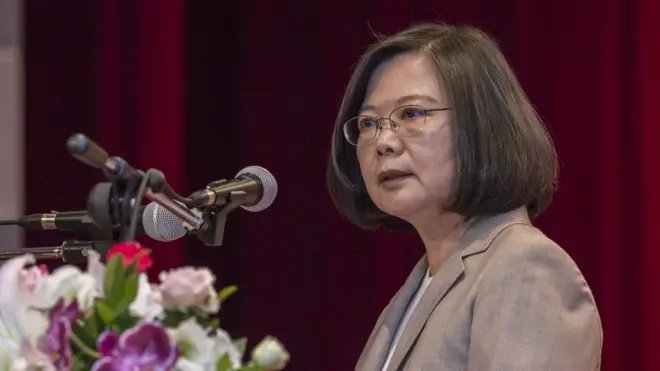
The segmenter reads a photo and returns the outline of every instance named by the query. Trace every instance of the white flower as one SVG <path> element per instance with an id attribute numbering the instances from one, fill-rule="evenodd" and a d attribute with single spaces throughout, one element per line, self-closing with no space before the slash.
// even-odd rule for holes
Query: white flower
<path id="1" fill-rule="evenodd" d="M 99 294 L 99 295 L 103 296 L 104 292 L 103 287 L 105 271 L 105 267 L 102 262 L 101 264 L 100 255 L 97 251 L 93 250 L 87 250 L 88 257 L 87 266 L 87 274 L 94 278 L 96 282 L 96 290 Z"/>
<path id="2" fill-rule="evenodd" d="M 17 358 L 19 358 L 19 351 L 16 347 L 12 345 L 8 347 L 4 347 L 3 345 L 0 345 L 0 371 L 13 371 L 17 368 L 15 366 Z"/>
<path id="3" fill-rule="evenodd" d="M 50 274 L 41 271 L 41 269 L 35 266 L 23 269 L 19 273 L 25 295 L 24 298 L 30 301 L 25 303 L 40 309 L 50 309 L 61 298 L 71 301 L 75 298 L 81 311 L 86 311 L 93 306 L 94 299 L 100 295 L 96 278 L 88 273 L 82 271 L 77 267 L 69 265 L 65 265 L 58 268 Z M 34 263 L 34 257 L 23 265 Z M 4 290 L 4 287 L 0 287 L 0 291 Z"/>
<path id="4" fill-rule="evenodd" d="M 241 366 L 240 352 L 233 344 L 228 334 L 218 328 L 216 335 L 210 337 L 193 317 L 181 323 L 176 329 L 168 330 L 171 337 L 184 352 L 177 362 L 176 370 L 183 371 L 215 371 L 218 360 L 227 353 L 234 368 L 237 368 Z"/>
<path id="5" fill-rule="evenodd" d="M 209 338 L 213 341 L 213 350 L 214 354 L 213 358 L 215 358 L 216 362 L 227 353 L 233 367 L 233 368 L 237 368 L 241 366 L 241 355 L 238 349 L 237 349 L 228 333 L 220 329 L 217 329 L 215 335 Z"/>
<path id="6" fill-rule="evenodd" d="M 56 368 L 48 356 L 39 350 L 32 344 L 28 342 L 22 342 L 20 357 L 13 360 L 10 369 L 12 371 L 56 371 Z"/>
<path id="7" fill-rule="evenodd" d="M 0 347 L 0 371 L 56 371 L 56 368 L 48 356 L 39 350 L 31 343 L 27 341 L 23 341 L 19 348 L 14 347 L 8 348 Z"/>
<path id="8" fill-rule="evenodd" d="M 130 312 L 134 315 L 142 318 L 149 322 L 162 317 L 164 310 L 160 298 L 160 293 L 152 287 L 148 280 L 147 274 L 142 273 L 138 277 L 138 291 L 135 299 L 129 308 Z"/>
<path id="9" fill-rule="evenodd" d="M 261 341 L 254 349 L 252 353 L 252 359 L 260 366 L 268 370 L 281 370 L 285 367 L 289 360 L 290 356 L 281 343 L 275 338 L 268 336 Z"/>
<path id="10" fill-rule="evenodd" d="M 50 308 L 55 305 L 58 299 L 64 297 L 68 302 L 75 298 L 81 311 L 85 312 L 92 308 L 95 298 L 101 295 L 97 288 L 97 280 L 91 275 L 82 271 L 74 266 L 66 265 L 58 268 L 49 275 L 45 276 L 44 284 L 34 294 L 42 300 L 36 306 L 42 308 Z"/>
<path id="11" fill-rule="evenodd" d="M 207 268 L 184 267 L 165 272 L 161 272 L 159 276 L 161 281 L 160 290 L 163 303 L 166 308 L 176 308 L 182 310 L 194 307 L 198 307 L 203 310 L 209 313 L 216 313 L 219 309 L 220 304 L 214 287 L 215 277 L 211 271 Z"/>
<path id="12" fill-rule="evenodd" d="M 45 313 L 37 308 L 48 308 L 43 305 L 49 304 L 49 297 L 43 294 L 49 292 L 45 275 L 38 274 L 31 268 L 26 270 L 25 265 L 34 264 L 36 260 L 32 254 L 26 254 L 6 261 L 0 268 L 0 348 L 19 350 L 21 340 L 26 339 L 30 341 L 36 341 L 47 329 L 48 321 Z"/>
<path id="13" fill-rule="evenodd" d="M 61 298 L 65 298 L 69 301 L 76 298 L 80 309 L 84 311 L 92 307 L 94 298 L 99 295 L 96 280 L 90 275 L 73 266 L 62 266 L 50 274 L 34 266 L 26 268 L 27 265 L 35 264 L 36 260 L 32 254 L 27 254 L 7 260 L 0 268 L 0 349 L 17 351 L 20 347 L 21 341 L 26 340 L 31 344 L 36 342 L 45 332 L 48 326 L 48 311 Z"/>

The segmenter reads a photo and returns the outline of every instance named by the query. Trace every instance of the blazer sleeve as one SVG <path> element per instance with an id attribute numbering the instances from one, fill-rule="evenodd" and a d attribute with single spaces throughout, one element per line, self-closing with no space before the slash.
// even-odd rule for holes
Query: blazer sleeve
<path id="1" fill-rule="evenodd" d="M 601 353 L 603 336 L 600 319 L 592 293 L 576 265 L 562 249 L 546 239 L 530 246 L 501 246 L 504 252 L 489 262 L 474 302 L 470 344 L 468 350 L 468 371 L 511 371 L 534 370 L 570 371 L 589 371 L 600 370 Z"/>

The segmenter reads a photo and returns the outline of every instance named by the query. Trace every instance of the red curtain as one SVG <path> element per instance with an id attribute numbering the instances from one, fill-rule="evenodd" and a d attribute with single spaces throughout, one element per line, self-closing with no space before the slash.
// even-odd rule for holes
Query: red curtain
<path id="1" fill-rule="evenodd" d="M 551 1 L 413 0 L 315 2 L 254 0 L 249 2 L 100 0 L 56 3 L 27 0 L 26 8 L 26 203 L 28 212 L 82 209 L 91 185 L 103 180 L 98 172 L 68 157 L 63 144 L 71 132 L 85 132 L 109 150 L 141 168 L 161 168 L 178 192 L 185 194 L 217 179 L 231 177 L 245 165 L 261 165 L 272 171 L 280 184 L 280 194 L 271 209 L 254 214 L 239 210 L 230 215 L 224 247 L 206 247 L 194 239 L 166 244 L 145 241 L 154 251 L 158 271 L 183 264 L 207 265 L 216 271 L 220 285 L 238 284 L 240 292 L 223 307 L 222 324 L 235 336 L 247 335 L 253 342 L 269 333 L 280 337 L 293 354 L 290 370 L 344 370 L 352 368 L 377 316 L 424 250 L 414 233 L 362 232 L 341 219 L 331 206 L 323 181 L 332 124 L 353 64 L 377 32 L 392 33 L 420 20 L 436 20 L 480 26 L 497 37 L 554 137 L 561 160 L 560 189 L 550 209 L 536 224 L 568 251 L 582 269 L 596 296 L 605 329 L 603 371 L 660 370 L 660 301 L 656 292 L 660 239 L 658 215 L 660 176 L 654 160 L 660 156 L 660 105 L 654 101 L 660 94 L 660 52 L 654 40 L 660 36 L 660 3 L 654 0 Z M 28 246 L 55 244 L 66 237 L 61 234 L 31 233 Z"/>
<path id="2" fill-rule="evenodd" d="M 96 15 L 96 79 L 98 140 L 110 153 L 121 156 L 140 169 L 156 168 L 164 172 L 168 182 L 174 189 L 181 190 L 184 184 L 185 159 L 184 126 L 184 36 L 183 0 L 168 0 L 155 2 L 101 1 Z M 181 264 L 183 255 L 181 240 L 165 244 L 148 241 L 148 246 L 157 252 L 155 261 L 154 274 L 162 269 L 170 269 Z"/>

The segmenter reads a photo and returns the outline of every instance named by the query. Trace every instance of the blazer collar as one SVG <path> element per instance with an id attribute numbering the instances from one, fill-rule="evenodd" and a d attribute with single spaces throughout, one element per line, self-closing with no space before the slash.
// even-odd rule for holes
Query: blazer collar
<path id="1" fill-rule="evenodd" d="M 517 224 L 531 224 L 528 213 L 525 207 L 521 207 L 506 213 L 498 214 L 490 216 L 483 216 L 475 220 L 471 226 L 467 229 L 459 240 L 457 248 L 460 251 L 463 258 L 471 255 L 480 253 L 486 250 L 492 242 L 503 230 L 512 225 Z"/>
<path id="2" fill-rule="evenodd" d="M 434 277 L 415 309 L 404 331 L 392 356 L 387 371 L 397 370 L 414 344 L 434 309 L 462 277 L 464 270 L 463 259 L 468 256 L 480 253 L 488 249 L 495 237 L 507 227 L 513 224 L 530 224 L 527 210 L 523 207 L 506 213 L 478 218 L 472 223 L 460 238 L 456 248 Z M 372 333 L 365 347 L 364 358 L 359 361 L 357 369 L 367 371 L 380 371 L 385 360 L 393 336 L 411 298 L 415 293 L 428 267 L 426 254 L 418 262 L 402 287 L 393 298 L 378 320 L 375 329 Z"/>

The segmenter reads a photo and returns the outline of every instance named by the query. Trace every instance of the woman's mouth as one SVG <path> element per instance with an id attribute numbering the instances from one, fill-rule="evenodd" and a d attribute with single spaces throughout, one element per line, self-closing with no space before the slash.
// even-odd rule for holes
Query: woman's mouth
<path id="1" fill-rule="evenodd" d="M 414 175 L 410 172 L 401 170 L 388 170 L 379 173 L 378 178 L 379 183 L 384 184 L 396 184 Z"/>

